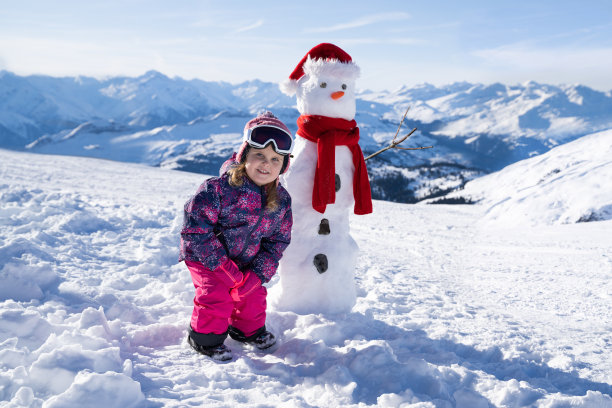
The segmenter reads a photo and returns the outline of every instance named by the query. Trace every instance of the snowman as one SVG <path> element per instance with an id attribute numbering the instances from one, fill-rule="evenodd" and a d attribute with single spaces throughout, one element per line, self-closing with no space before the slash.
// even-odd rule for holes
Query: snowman
<path id="1" fill-rule="evenodd" d="M 296 95 L 300 115 L 292 162 L 281 181 L 292 197 L 293 226 L 291 243 L 285 251 L 279 267 L 279 282 L 270 291 L 270 302 L 276 309 L 304 313 L 338 313 L 349 312 L 355 304 L 356 294 L 354 275 L 359 248 L 350 234 L 348 213 L 367 214 L 372 212 L 371 191 L 363 154 L 358 144 L 359 130 L 354 119 L 356 111 L 355 82 L 360 70 L 346 52 L 332 44 L 324 43 L 316 46 L 306 54 L 281 88 L 287 95 Z"/>

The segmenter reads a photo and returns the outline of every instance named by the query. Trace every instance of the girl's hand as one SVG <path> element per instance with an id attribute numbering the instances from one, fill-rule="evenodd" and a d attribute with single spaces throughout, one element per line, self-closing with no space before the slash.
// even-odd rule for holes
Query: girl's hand
<path id="1" fill-rule="evenodd" d="M 229 288 L 234 288 L 239 286 L 244 283 L 244 277 L 243 273 L 239 270 L 237 266 L 233 261 L 228 259 L 226 262 L 214 271 L 218 279 L 223 283 Z"/>
<path id="2" fill-rule="evenodd" d="M 233 300 L 236 302 L 243 300 L 247 296 L 262 285 L 260 278 L 256 274 L 251 271 L 247 271 L 244 275 L 244 279 L 241 285 L 231 289 L 230 294 Z"/>

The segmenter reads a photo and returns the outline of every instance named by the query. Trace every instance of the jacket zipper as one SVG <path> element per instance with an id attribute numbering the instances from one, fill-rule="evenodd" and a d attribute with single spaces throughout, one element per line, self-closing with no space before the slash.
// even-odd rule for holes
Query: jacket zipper
<path id="1" fill-rule="evenodd" d="M 254 226 L 249 232 L 245 245 L 239 255 L 237 255 L 235 259 L 239 259 L 244 253 L 247 249 L 250 243 L 252 233 L 257 229 L 263 218 L 265 213 L 265 200 L 264 202 L 265 197 L 263 193 L 263 187 L 261 187 L 261 205 L 262 209 L 259 218 Z"/>

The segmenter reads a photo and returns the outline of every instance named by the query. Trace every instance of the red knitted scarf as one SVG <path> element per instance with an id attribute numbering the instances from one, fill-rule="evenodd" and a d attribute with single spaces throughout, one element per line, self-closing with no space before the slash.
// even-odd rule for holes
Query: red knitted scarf
<path id="1" fill-rule="evenodd" d="M 363 154 L 359 145 L 359 131 L 355 120 L 350 121 L 338 118 L 333 118 L 317 115 L 302 115 L 297 119 L 298 129 L 298 135 L 310 141 L 317 143 L 317 162 L 312 199 L 312 207 L 320 213 L 324 213 L 327 204 L 335 203 L 335 146 L 347 145 L 351 152 L 355 169 L 353 181 L 353 194 L 355 201 L 354 213 L 360 215 L 372 213 L 371 190 Z"/>

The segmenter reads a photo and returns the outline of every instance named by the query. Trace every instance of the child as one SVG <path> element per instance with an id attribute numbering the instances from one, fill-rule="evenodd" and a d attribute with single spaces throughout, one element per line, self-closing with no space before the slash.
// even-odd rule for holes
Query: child
<path id="1" fill-rule="evenodd" d="M 288 193 L 278 182 L 278 176 L 287 170 L 293 142 L 290 130 L 270 112 L 266 112 L 247 122 L 244 131 L 244 140 L 238 152 L 221 167 L 220 176 L 207 179 L 185 206 L 184 224 L 181 233 L 180 260 L 184 260 L 190 272 L 196 290 L 188 342 L 193 350 L 217 360 L 228 360 L 232 358 L 231 351 L 223 344 L 228 334 L 235 340 L 253 345 L 262 350 L 276 344 L 275 336 L 265 329 L 267 289 L 261 284 L 268 282 L 276 272 L 280 258 L 290 241 L 292 222 L 291 199 Z"/>

